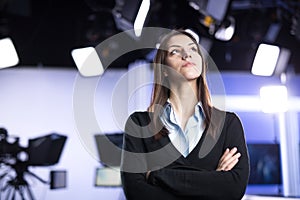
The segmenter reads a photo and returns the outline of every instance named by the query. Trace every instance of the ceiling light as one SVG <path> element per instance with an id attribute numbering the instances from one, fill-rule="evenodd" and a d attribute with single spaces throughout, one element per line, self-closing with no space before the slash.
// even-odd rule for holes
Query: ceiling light
<path id="1" fill-rule="evenodd" d="M 17 65 L 19 63 L 19 59 L 16 50 L 12 41 L 10 38 L 5 38 L 0 40 L 0 58 L 1 56 L 0 63 L 0 69 L 3 68 L 5 68 Z"/>
<path id="2" fill-rule="evenodd" d="M 118 29 L 125 31 L 132 37 L 136 39 L 141 36 L 142 29 L 144 26 L 148 12 L 150 8 L 150 0 L 124 0 L 123 4 L 117 4 L 115 8 L 113 10 L 113 14 L 116 25 Z M 132 30 L 133 31 L 128 31 L 128 30 Z"/>
<path id="3" fill-rule="evenodd" d="M 260 94 L 262 106 L 262 111 L 265 113 L 274 113 L 283 112 L 287 111 L 288 104 L 287 101 L 288 97 L 287 90 L 286 86 L 280 85 L 276 85 L 278 86 L 265 86 L 260 89 Z"/>
<path id="4" fill-rule="evenodd" d="M 103 66 L 97 53 L 94 47 L 84 47 L 86 48 L 81 48 L 72 50 L 71 54 L 74 61 L 81 75 L 87 77 L 102 75 L 104 71 Z"/>
<path id="5" fill-rule="evenodd" d="M 145 20 L 150 7 L 150 0 L 143 0 L 140 7 L 134 23 L 134 31 L 136 36 L 139 37 L 141 35 L 142 29 L 144 25 Z"/>
<path id="6" fill-rule="evenodd" d="M 185 33 L 186 32 L 192 35 L 197 42 L 198 44 L 200 40 L 200 39 L 198 34 L 194 31 L 190 29 L 185 29 Z"/>
<path id="7" fill-rule="evenodd" d="M 252 67 L 251 72 L 251 73 L 255 75 L 266 76 L 271 76 L 273 73 L 275 69 L 279 54 L 280 50 L 281 49 L 277 46 L 268 44 L 260 44 L 257 50 Z"/>
<path id="8" fill-rule="evenodd" d="M 214 36 L 215 36 L 216 39 L 223 41 L 229 41 L 232 37 L 235 31 L 235 19 L 231 16 L 230 16 L 225 20 L 224 20 L 217 30 Z"/>

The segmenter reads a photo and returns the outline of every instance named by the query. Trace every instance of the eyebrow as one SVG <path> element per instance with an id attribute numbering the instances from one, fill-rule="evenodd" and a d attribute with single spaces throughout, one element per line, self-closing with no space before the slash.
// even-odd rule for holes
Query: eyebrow
<path id="1" fill-rule="evenodd" d="M 179 45 L 173 44 L 175 45 L 171 45 L 167 48 L 176 47 L 182 47 Z M 196 44 L 192 42 L 187 45 L 189 46 L 196 45 Z"/>

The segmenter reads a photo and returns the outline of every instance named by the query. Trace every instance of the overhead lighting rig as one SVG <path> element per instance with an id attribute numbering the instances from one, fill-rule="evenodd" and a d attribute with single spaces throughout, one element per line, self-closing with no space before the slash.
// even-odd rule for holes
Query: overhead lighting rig
<path id="1" fill-rule="evenodd" d="M 231 16 L 227 16 L 228 9 L 230 5 L 230 0 L 225 0 L 221 1 L 215 0 L 188 0 L 189 4 L 191 7 L 199 12 L 199 22 L 204 26 L 208 28 L 208 33 L 213 36 L 215 37 L 213 38 L 223 41 L 227 41 L 231 39 L 234 33 L 235 29 L 235 19 Z"/>

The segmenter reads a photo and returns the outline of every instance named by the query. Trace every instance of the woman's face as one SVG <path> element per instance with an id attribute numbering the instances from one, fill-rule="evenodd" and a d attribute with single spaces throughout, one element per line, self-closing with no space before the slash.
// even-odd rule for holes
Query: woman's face
<path id="1" fill-rule="evenodd" d="M 202 71 L 202 58 L 198 51 L 198 46 L 194 43 L 192 39 L 187 36 L 183 34 L 179 34 L 171 37 L 167 43 L 167 54 L 165 64 L 173 70 L 167 70 L 164 72 L 168 78 L 172 80 L 172 79 L 177 80 L 178 76 L 179 75 L 183 76 L 186 80 L 190 81 L 195 80 L 201 75 Z"/>

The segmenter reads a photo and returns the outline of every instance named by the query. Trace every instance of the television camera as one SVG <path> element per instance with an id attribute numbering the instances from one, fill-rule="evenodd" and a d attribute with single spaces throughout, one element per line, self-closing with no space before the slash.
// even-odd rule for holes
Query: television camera
<path id="1" fill-rule="evenodd" d="M 25 175 L 33 177 L 39 181 L 44 184 L 50 184 L 52 187 L 52 180 L 50 181 L 44 180 L 29 170 L 29 166 L 50 166 L 58 163 L 59 159 L 65 143 L 67 137 L 56 133 L 47 134 L 47 135 L 28 140 L 28 147 L 22 147 L 19 143 L 19 137 L 9 136 L 6 129 L 0 127 L 0 199 L 2 198 L 7 200 L 14 199 L 18 196 L 23 200 L 27 199 L 34 200 L 34 196 L 31 190 L 30 186 L 26 180 Z"/>

